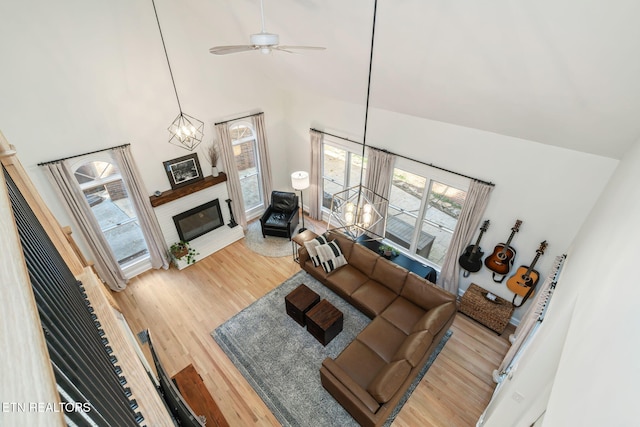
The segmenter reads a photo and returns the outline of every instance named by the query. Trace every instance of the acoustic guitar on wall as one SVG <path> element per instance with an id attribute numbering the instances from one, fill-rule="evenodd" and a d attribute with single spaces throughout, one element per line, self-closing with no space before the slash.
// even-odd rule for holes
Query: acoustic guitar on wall
<path id="1" fill-rule="evenodd" d="M 512 247 L 510 245 L 513 238 L 518 231 L 522 223 L 522 220 L 517 220 L 515 224 L 511 229 L 511 233 L 506 243 L 500 243 L 495 246 L 493 253 L 486 258 L 485 259 L 484 263 L 487 268 L 494 272 L 494 281 L 498 283 L 502 282 L 511 269 L 516 255 L 516 250 Z M 502 277 L 498 280 L 496 278 L 496 273 Z"/>
<path id="2" fill-rule="evenodd" d="M 516 307 L 520 307 L 534 292 L 534 290 L 539 280 L 539 273 L 534 268 L 536 263 L 543 254 L 547 247 L 547 243 L 545 239 L 540 245 L 530 266 L 519 266 L 516 273 L 507 280 L 507 286 L 511 291 L 515 293 L 513 300 Z M 515 304 L 515 300 L 518 295 L 524 298 L 519 305 Z"/>
<path id="3" fill-rule="evenodd" d="M 484 233 L 486 232 L 489 227 L 490 221 L 486 219 L 480 229 L 480 233 L 475 244 L 468 245 L 463 254 L 459 258 L 459 264 L 465 271 L 462 276 L 468 277 L 471 272 L 476 272 L 480 270 L 482 266 L 482 260 L 484 253 L 480 247 L 480 242 Z"/>

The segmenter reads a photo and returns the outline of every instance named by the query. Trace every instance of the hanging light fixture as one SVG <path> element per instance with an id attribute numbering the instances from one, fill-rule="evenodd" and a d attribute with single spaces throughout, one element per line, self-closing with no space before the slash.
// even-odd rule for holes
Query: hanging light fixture
<path id="1" fill-rule="evenodd" d="M 204 123 L 201 121 L 187 114 L 183 113 L 179 99 L 163 36 L 154 0 L 152 0 L 154 11 L 160 34 L 163 47 L 169 70 L 170 75 L 179 109 L 179 113 L 168 129 L 171 136 L 168 142 L 191 151 L 193 151 L 201 142 L 203 137 Z"/>
<path id="2" fill-rule="evenodd" d="M 354 240 L 364 238 L 378 240 L 384 238 L 386 223 L 385 215 L 389 200 L 363 185 L 364 163 L 369 107 L 372 68 L 377 6 L 377 0 L 374 0 L 374 6 L 371 45 L 364 125 L 360 181 L 359 185 L 345 189 L 332 195 L 331 211 L 327 228 L 341 231 Z"/>

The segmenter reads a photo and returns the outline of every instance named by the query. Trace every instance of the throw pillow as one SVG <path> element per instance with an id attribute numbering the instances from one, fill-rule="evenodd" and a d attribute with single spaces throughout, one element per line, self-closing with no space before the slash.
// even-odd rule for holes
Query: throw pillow
<path id="1" fill-rule="evenodd" d="M 321 245 L 316 248 L 321 264 L 326 272 L 329 273 L 338 268 L 347 264 L 347 262 L 338 245 L 336 241 L 332 241 L 326 244 Z"/>
<path id="2" fill-rule="evenodd" d="M 321 265 L 320 260 L 318 256 L 316 248 L 319 246 L 327 243 L 326 237 L 323 234 L 309 241 L 304 242 L 305 247 L 312 261 L 314 266 L 317 267 Z"/>

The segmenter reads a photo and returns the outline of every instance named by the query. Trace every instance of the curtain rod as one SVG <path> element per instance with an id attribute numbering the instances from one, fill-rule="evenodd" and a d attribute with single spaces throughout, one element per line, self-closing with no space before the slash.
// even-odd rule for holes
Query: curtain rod
<path id="1" fill-rule="evenodd" d="M 418 160 L 402 155 L 391 152 L 385 149 L 380 149 L 380 148 L 368 145 L 367 147 L 384 152 L 405 159 L 415 162 L 440 170 L 459 176 L 470 179 L 475 180 L 484 184 L 494 187 L 495 185 L 494 183 L 480 179 L 448 169 L 429 163 Z M 323 134 L 364 146 L 364 143 L 356 141 L 351 140 L 347 138 L 336 135 L 313 128 L 310 128 L 311 131 L 315 131 Z"/>
<path id="2" fill-rule="evenodd" d="M 249 114 L 244 116 L 226 120 L 215 123 L 213 124 L 216 125 L 227 123 L 232 121 L 241 120 L 241 119 L 256 116 L 261 114 L 265 114 L 263 112 L 259 112 L 257 113 Z"/>
<path id="3" fill-rule="evenodd" d="M 74 158 L 97 153 L 116 149 L 126 147 L 130 145 L 130 143 L 126 143 L 121 145 L 97 150 L 81 154 L 74 155 L 54 160 L 38 163 L 37 166 L 42 166 L 63 161 Z"/>

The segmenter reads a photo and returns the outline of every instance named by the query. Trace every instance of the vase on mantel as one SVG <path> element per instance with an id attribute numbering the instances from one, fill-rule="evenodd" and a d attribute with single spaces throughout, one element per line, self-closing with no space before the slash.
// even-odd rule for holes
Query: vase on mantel
<path id="1" fill-rule="evenodd" d="M 212 166 L 212 168 L 211 173 L 213 177 L 217 177 L 219 176 L 219 172 L 217 167 L 216 166 Z"/>

